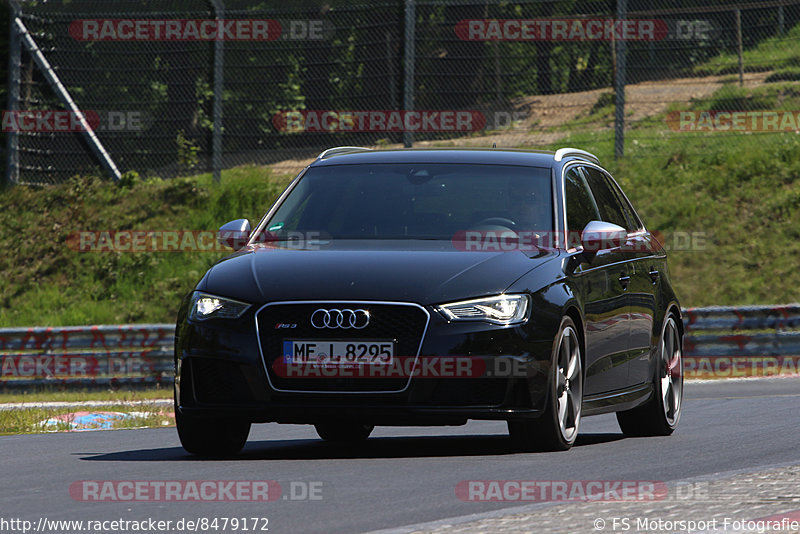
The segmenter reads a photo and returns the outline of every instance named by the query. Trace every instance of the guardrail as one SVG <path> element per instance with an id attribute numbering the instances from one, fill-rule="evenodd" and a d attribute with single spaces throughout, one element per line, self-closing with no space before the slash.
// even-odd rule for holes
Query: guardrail
<path id="1" fill-rule="evenodd" d="M 714 307 L 684 309 L 683 316 L 685 329 L 684 346 L 684 371 L 686 376 L 692 378 L 715 377 L 764 376 L 800 373 L 800 330 L 796 330 L 800 325 L 800 304 L 776 306 Z"/>
<path id="2" fill-rule="evenodd" d="M 0 328 L 0 389 L 26 389 L 45 386 L 72 387 L 169 385 L 172 381 L 174 329 L 173 324 L 64 327 Z M 792 330 L 800 327 L 800 304 L 777 306 L 688 308 L 684 310 L 684 371 L 687 378 L 702 377 L 765 376 L 800 372 L 800 330 Z"/>
<path id="3" fill-rule="evenodd" d="M 173 367 L 174 324 L 142 324 L 131 325 L 64 327 L 0 328 L 0 389 L 18 390 L 46 386 L 75 387 L 118 386 L 168 384 L 172 381 Z"/>

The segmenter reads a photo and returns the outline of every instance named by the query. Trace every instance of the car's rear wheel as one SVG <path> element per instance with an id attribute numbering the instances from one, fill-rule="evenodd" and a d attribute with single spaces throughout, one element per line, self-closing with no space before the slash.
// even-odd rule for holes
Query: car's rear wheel
<path id="1" fill-rule="evenodd" d="M 575 325 L 571 318 L 564 317 L 554 341 L 549 383 L 550 387 L 545 411 L 540 418 L 530 421 L 508 421 L 508 429 L 515 449 L 527 451 L 535 450 L 562 451 L 571 448 L 577 437 L 580 420 L 583 390 L 583 377 L 580 339 Z"/>
<path id="2" fill-rule="evenodd" d="M 375 426 L 345 421 L 332 421 L 328 422 L 315 424 L 315 428 L 319 437 L 327 441 L 351 443 L 366 440 L 369 436 Z"/>
<path id="3" fill-rule="evenodd" d="M 626 436 L 669 436 L 677 426 L 681 413 L 683 386 L 681 337 L 674 315 L 670 314 L 667 318 L 662 329 L 654 380 L 654 396 L 645 404 L 634 409 L 617 413 L 618 424 Z"/>
<path id="4" fill-rule="evenodd" d="M 184 449 L 189 453 L 201 456 L 228 456 L 235 455 L 245 446 L 250 430 L 251 423 L 233 420 L 198 418 L 185 415 L 176 409 L 176 424 L 180 441 Z"/>

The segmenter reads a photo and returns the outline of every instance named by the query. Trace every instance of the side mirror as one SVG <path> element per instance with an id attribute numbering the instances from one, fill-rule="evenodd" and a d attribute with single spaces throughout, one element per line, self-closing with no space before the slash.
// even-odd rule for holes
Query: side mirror
<path id="1" fill-rule="evenodd" d="M 586 260 L 590 262 L 600 250 L 616 248 L 623 246 L 627 240 L 627 231 L 623 228 L 612 223 L 594 220 L 589 222 L 584 228 L 581 234 L 581 244 L 583 248 L 583 255 Z"/>
<path id="2" fill-rule="evenodd" d="M 249 220 L 245 219 L 238 219 L 225 224 L 218 230 L 218 242 L 223 245 L 238 250 L 246 244 L 250 236 L 251 228 Z"/>

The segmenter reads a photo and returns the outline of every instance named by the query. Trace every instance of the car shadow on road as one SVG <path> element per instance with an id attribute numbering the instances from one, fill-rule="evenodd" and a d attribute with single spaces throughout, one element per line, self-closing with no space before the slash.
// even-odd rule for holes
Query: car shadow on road
<path id="1" fill-rule="evenodd" d="M 457 436 L 387 437 L 371 438 L 364 442 L 356 444 L 334 444 L 315 439 L 275 440 L 250 441 L 239 455 L 223 458 L 201 458 L 190 455 L 179 447 L 131 450 L 98 454 L 80 454 L 82 460 L 115 462 L 158 461 L 200 461 L 217 460 L 240 461 L 265 460 L 312 460 L 357 459 L 478 456 L 492 456 L 516 454 L 548 454 L 544 453 L 520 453 L 514 450 L 508 437 L 500 435 L 487 436 L 477 435 Z M 624 438 L 623 434 L 611 433 L 580 434 L 575 444 L 576 448 L 613 442 Z"/>

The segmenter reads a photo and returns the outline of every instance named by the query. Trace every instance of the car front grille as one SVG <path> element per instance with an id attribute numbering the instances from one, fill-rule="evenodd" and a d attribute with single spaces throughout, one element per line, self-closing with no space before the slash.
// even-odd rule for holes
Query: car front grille
<path id="1" fill-rule="evenodd" d="M 352 341 L 367 340 L 382 340 L 393 341 L 395 358 L 416 358 L 429 320 L 428 312 L 417 304 L 374 302 L 285 302 L 264 305 L 256 314 L 256 320 L 262 357 L 272 387 L 279 391 L 316 392 L 394 392 L 403 391 L 409 383 L 409 378 L 396 376 L 384 378 L 358 377 L 345 378 L 339 377 L 308 378 L 301 376 L 280 376 L 275 370 L 276 361 L 283 359 L 283 342 L 291 340 Z M 368 311 L 370 316 L 369 324 L 362 329 L 344 328 L 315 328 L 311 323 L 311 316 L 317 309 L 363 309 Z"/>

